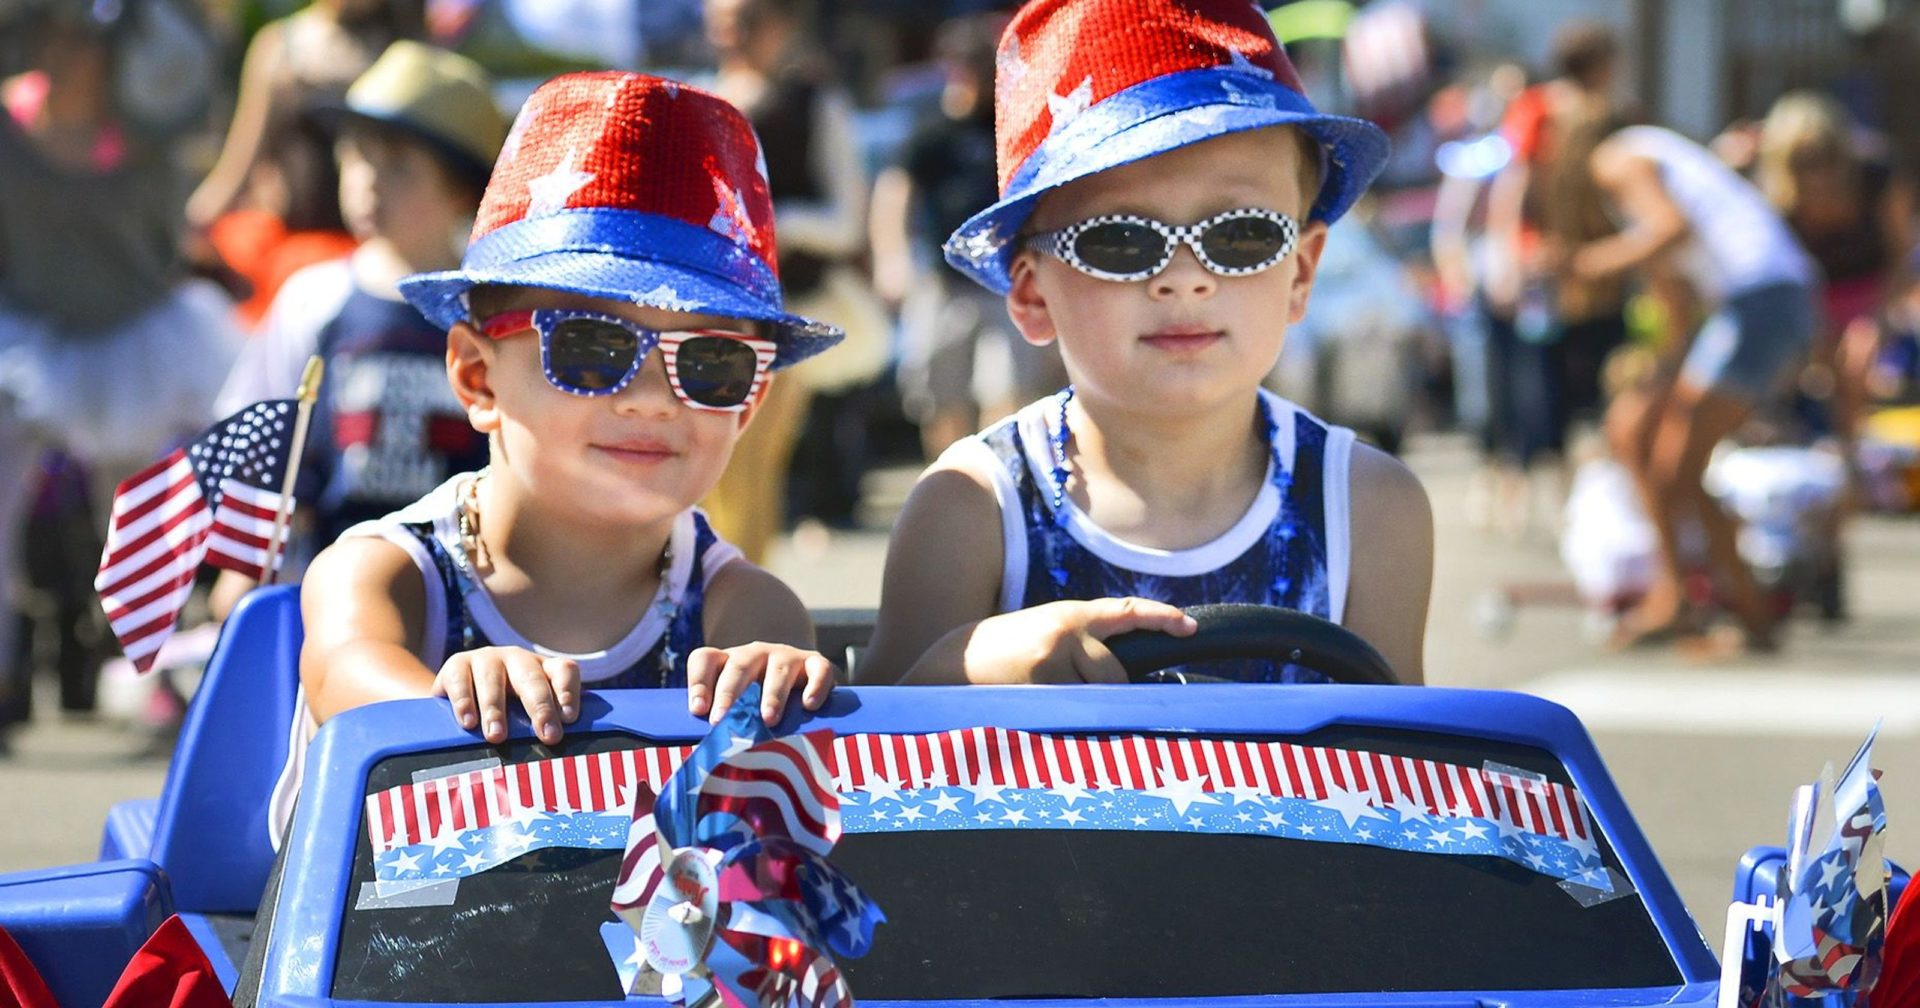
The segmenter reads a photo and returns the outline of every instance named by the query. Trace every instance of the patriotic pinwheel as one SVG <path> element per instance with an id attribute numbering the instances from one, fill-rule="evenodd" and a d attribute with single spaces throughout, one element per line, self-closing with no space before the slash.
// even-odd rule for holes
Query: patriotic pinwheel
<path id="1" fill-rule="evenodd" d="M 731 1008 L 840 1008 L 853 1005 L 847 986 L 828 953 L 858 958 L 870 948 L 874 926 L 885 918 L 865 894 L 825 859 L 841 833 L 838 796 L 831 782 L 835 757 L 831 730 L 774 739 L 759 716 L 761 687 L 753 684 L 665 784 L 657 799 L 643 787 L 634 803 L 625 856 L 611 906 L 638 934 L 642 952 L 653 969 L 678 979 L 681 1005 L 723 1004 Z"/>
<path id="2" fill-rule="evenodd" d="M 1879 975 L 1888 911 L 1888 870 L 1883 859 L 1885 814 L 1871 760 L 1874 737 L 1871 733 L 1835 785 L 1828 779 L 1823 786 L 1803 787 L 1796 805 L 1789 857 L 1772 917 L 1774 928 L 1771 956 L 1762 982 L 1749 990 L 1750 1003 L 1758 1008 L 1783 1008 L 1798 999 L 1840 994 L 1846 1004 L 1871 990 Z M 1814 848 L 1814 811 L 1831 796 L 1833 827 L 1820 848 Z"/>

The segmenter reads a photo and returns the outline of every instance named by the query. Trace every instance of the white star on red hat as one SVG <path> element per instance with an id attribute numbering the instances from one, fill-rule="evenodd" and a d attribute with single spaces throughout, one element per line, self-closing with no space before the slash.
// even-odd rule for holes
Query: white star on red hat
<path id="1" fill-rule="evenodd" d="M 730 185 L 717 174 L 712 177 L 712 184 L 718 205 L 709 222 L 709 228 L 715 232 L 734 239 L 751 243 L 757 234 L 744 204 L 744 199 L 739 189 Z"/>
<path id="2" fill-rule="evenodd" d="M 1049 93 L 1047 97 L 1048 108 L 1052 119 L 1049 133 L 1057 132 L 1070 123 L 1089 107 L 1092 96 L 1091 79 L 1089 75 L 1065 95 Z"/>
<path id="3" fill-rule="evenodd" d="M 1230 63 L 1220 65 L 1222 69 L 1228 69 L 1243 74 L 1269 80 L 1274 78 L 1274 72 L 1249 60 L 1241 50 L 1230 48 Z"/>
<path id="4" fill-rule="evenodd" d="M 549 173 L 530 180 L 527 184 L 529 195 L 527 217 L 545 216 L 563 210 L 572 196 L 596 177 L 595 173 L 579 171 L 573 168 L 574 151 L 569 149 L 561 162 Z"/>

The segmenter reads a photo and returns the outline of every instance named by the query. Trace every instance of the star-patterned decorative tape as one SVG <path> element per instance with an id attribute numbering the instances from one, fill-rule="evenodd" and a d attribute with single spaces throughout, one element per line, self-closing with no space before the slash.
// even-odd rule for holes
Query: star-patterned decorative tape
<path id="1" fill-rule="evenodd" d="M 1590 819 L 1577 789 L 1498 764 L 1475 767 L 1358 750 L 1268 741 L 1137 735 L 1056 735 L 980 727 L 920 735 L 859 734 L 834 739 L 843 828 L 847 833 L 974 829 L 1098 829 L 1267 835 L 1308 841 L 1352 843 L 1432 854 L 1496 856 L 1548 876 L 1599 889 L 1612 889 Z M 474 771 L 385 790 L 367 797 L 366 810 L 378 881 L 425 882 L 474 875 L 533 850 L 556 846 L 621 849 L 637 784 L 656 791 L 693 748 L 685 746 L 598 753 Z"/>

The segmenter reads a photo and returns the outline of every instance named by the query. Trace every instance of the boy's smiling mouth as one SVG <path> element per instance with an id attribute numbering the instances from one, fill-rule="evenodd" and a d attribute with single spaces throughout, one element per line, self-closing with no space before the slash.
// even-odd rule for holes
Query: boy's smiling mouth
<path id="1" fill-rule="evenodd" d="M 1141 337 L 1141 341 L 1157 350 L 1179 354 L 1197 353 L 1226 338 L 1224 331 L 1195 324 L 1166 326 Z"/>
<path id="2" fill-rule="evenodd" d="M 644 464 L 664 462 L 678 456 L 679 452 L 665 442 L 648 438 L 635 438 L 606 442 L 593 443 L 593 448 L 620 461 Z"/>

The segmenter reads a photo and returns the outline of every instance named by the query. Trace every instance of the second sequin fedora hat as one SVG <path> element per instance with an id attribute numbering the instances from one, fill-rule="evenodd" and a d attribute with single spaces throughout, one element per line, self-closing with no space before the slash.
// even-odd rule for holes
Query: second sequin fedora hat
<path id="1" fill-rule="evenodd" d="M 1260 7 L 1245 0 L 1033 0 L 1019 10 L 1000 39 L 996 71 L 996 146 L 1001 199 L 967 221 L 946 241 L 945 257 L 957 269 L 999 294 L 1011 288 L 1009 269 L 1022 228 L 1041 194 L 1075 180 L 1223 134 L 1280 125 L 1298 127 L 1327 152 L 1321 185 L 1310 218 L 1330 222 L 1342 215 L 1384 166 L 1389 148 L 1384 132 L 1368 121 L 1316 111 Z"/>

